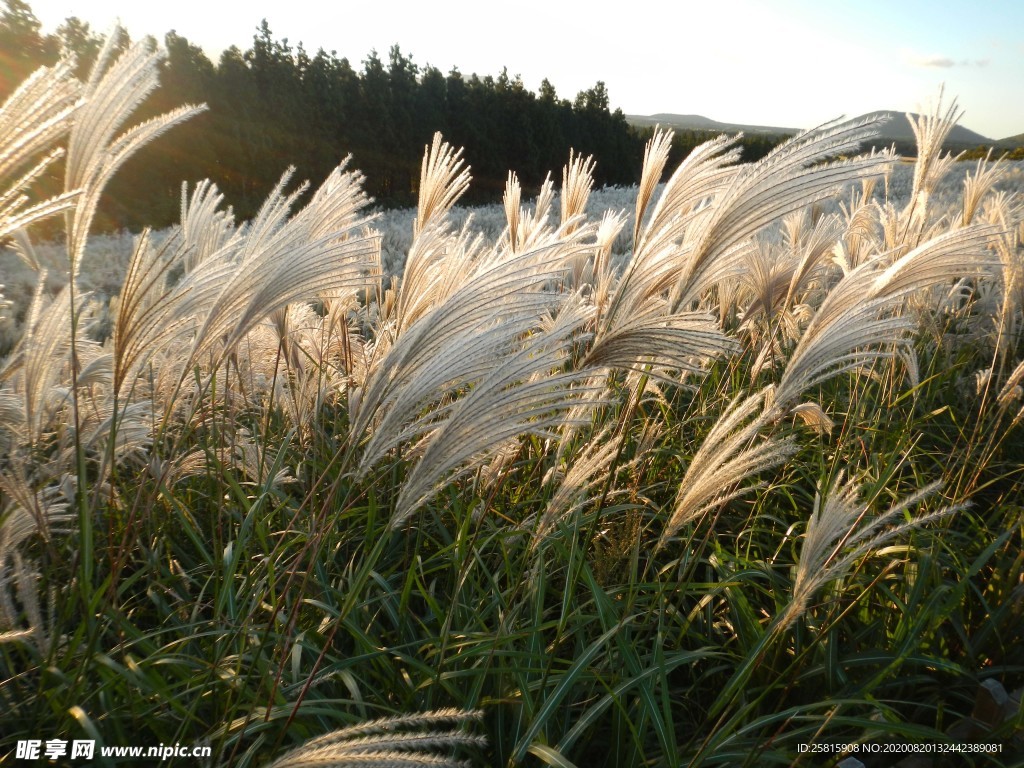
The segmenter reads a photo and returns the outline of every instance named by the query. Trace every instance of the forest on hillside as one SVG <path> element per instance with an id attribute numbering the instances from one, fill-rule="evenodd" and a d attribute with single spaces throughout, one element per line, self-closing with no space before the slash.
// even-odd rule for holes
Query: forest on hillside
<path id="1" fill-rule="evenodd" d="M 135 117 L 145 119 L 186 103 L 208 105 L 208 110 L 133 157 L 112 181 L 95 223 L 99 230 L 166 226 L 178 220 L 181 182 L 210 178 L 225 194 L 240 219 L 250 219 L 289 165 L 296 166 L 295 179 L 308 179 L 315 187 L 346 157 L 367 176 L 365 189 L 379 204 L 389 207 L 410 205 L 415 201 L 422 153 L 436 131 L 464 150 L 475 178 L 467 203 L 487 203 L 499 200 L 510 168 L 516 172 L 525 191 L 537 191 L 549 172 L 562 166 L 570 150 L 596 158 L 596 185 L 634 185 L 639 178 L 644 146 L 653 129 L 631 127 L 620 109 L 612 109 L 604 81 L 570 99 L 561 97 L 547 78 L 536 93 L 510 72 L 481 76 L 420 65 L 396 44 L 383 57 L 371 50 L 359 65 L 335 51 L 311 51 L 276 37 L 265 19 L 245 50 L 232 45 L 214 63 L 202 49 L 172 30 L 152 45 L 165 47 L 160 88 Z M 71 17 L 47 35 L 27 2 L 5 0 L 0 18 L 0 101 L 6 99 L 17 83 L 38 67 L 53 64 L 64 49 L 77 56 L 79 77 L 86 77 L 99 49 L 102 36 L 81 18 Z M 763 156 L 782 137 L 750 136 L 743 140 L 745 160 Z M 677 134 L 672 161 L 678 161 L 710 134 L 692 131 Z M 49 194 L 62 186 L 59 166 L 39 192 Z M 126 33 L 119 44 L 125 49 L 130 41 Z"/>

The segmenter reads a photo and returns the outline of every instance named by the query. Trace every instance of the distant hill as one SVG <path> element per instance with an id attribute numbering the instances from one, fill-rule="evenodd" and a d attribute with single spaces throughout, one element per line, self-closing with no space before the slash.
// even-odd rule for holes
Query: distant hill
<path id="1" fill-rule="evenodd" d="M 742 132 L 746 135 L 791 135 L 797 133 L 799 129 L 771 126 L 725 123 L 700 115 L 689 115 L 665 113 L 646 116 L 627 115 L 627 121 L 631 124 L 640 127 L 659 125 L 679 131 L 684 130 L 731 133 Z M 915 143 L 914 133 L 907 115 L 901 112 L 891 111 L 889 121 L 882 126 L 880 137 L 872 143 L 880 149 L 896 143 L 897 150 L 903 154 L 912 154 Z M 956 151 L 976 148 L 981 145 L 1009 149 L 1024 146 L 1024 133 L 996 141 L 959 125 L 953 128 L 944 146 L 948 150 Z M 874 113 L 867 113 L 859 117 L 865 118 Z"/>
<path id="2" fill-rule="evenodd" d="M 909 120 L 906 113 L 891 111 L 892 118 L 881 129 L 881 137 L 876 143 L 894 142 L 898 143 L 915 142 L 915 137 Z M 960 125 L 956 125 L 951 131 L 944 146 L 951 149 L 956 148 L 972 148 L 981 145 L 991 145 L 996 144 L 993 140 Z M 861 117 L 868 117 L 867 113 Z"/>
<path id="3" fill-rule="evenodd" d="M 1024 133 L 1023 133 L 1008 137 L 996 141 L 994 145 L 998 148 L 1012 149 L 1020 147 L 1024 147 Z"/>
<path id="4" fill-rule="evenodd" d="M 676 130 L 687 130 L 732 133 L 742 132 L 746 134 L 796 134 L 799 129 L 753 125 L 724 123 L 699 115 L 685 115 L 665 113 L 660 113 L 647 116 L 633 115 L 627 115 L 626 119 L 630 124 L 640 127 L 659 125 Z"/>

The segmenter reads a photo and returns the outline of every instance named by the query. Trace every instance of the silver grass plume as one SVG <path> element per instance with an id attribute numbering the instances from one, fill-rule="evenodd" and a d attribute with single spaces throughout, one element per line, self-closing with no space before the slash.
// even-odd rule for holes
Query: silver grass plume
<path id="1" fill-rule="evenodd" d="M 49 166 L 64 154 L 64 150 L 56 145 L 69 133 L 76 112 L 81 106 L 81 84 L 72 75 L 73 63 L 66 59 L 51 68 L 41 68 L 28 77 L 8 98 L 0 109 L 0 176 L 6 188 L 0 187 L 0 239 L 52 214 L 67 210 L 74 206 L 79 190 L 72 189 L 63 194 L 29 206 L 27 191 Z M 20 176 L 8 182 L 19 171 Z"/>
<path id="2" fill-rule="evenodd" d="M 809 285 L 823 271 L 822 262 L 831 251 L 842 228 L 839 215 L 822 215 L 813 222 L 809 230 L 804 225 L 806 210 L 793 216 L 793 227 L 788 229 L 786 235 L 787 245 L 796 262 L 786 297 L 781 307 L 784 312 L 791 309 L 794 303 L 802 298 Z M 870 185 L 874 179 L 870 178 L 864 181 L 866 187 Z"/>
<path id="3" fill-rule="evenodd" d="M 958 158 L 950 153 L 941 154 L 942 145 L 963 114 L 955 99 L 943 113 L 942 104 L 944 87 L 940 87 L 939 93 L 931 113 L 918 116 L 907 115 L 916 139 L 917 153 L 914 168 L 911 197 L 901 216 L 902 244 L 906 247 L 915 247 L 924 236 L 928 219 L 930 198 L 936 187 Z"/>
<path id="4" fill-rule="evenodd" d="M 638 244 L 645 214 L 666 166 L 671 148 L 674 132 L 670 130 L 663 130 L 657 125 L 652 136 L 645 146 L 641 177 L 635 207 L 633 239 L 634 250 Z"/>
<path id="5" fill-rule="evenodd" d="M 871 254 L 884 250 L 878 235 L 880 207 L 871 200 L 878 179 L 869 178 L 862 181 L 861 189 L 852 188 L 849 200 L 840 202 L 840 211 L 845 225 L 841 238 L 836 241 L 833 248 L 833 261 L 840 266 L 845 273 L 869 258 Z"/>
<path id="6" fill-rule="evenodd" d="M 715 357 L 739 350 L 739 345 L 721 331 L 712 315 L 704 312 L 688 311 L 670 314 L 665 300 L 653 298 L 613 329 L 604 332 L 593 344 L 582 364 L 588 367 L 608 367 L 643 370 L 656 377 L 675 383 L 675 378 L 659 371 L 663 368 L 692 373 L 702 373 L 708 362 Z"/>
<path id="7" fill-rule="evenodd" d="M 11 554 L 31 535 L 39 535 L 47 541 L 52 534 L 63 530 L 63 526 L 70 521 L 68 496 L 73 496 L 67 476 L 54 480 L 39 491 L 33 487 L 35 479 L 31 477 L 34 467 L 23 457 L 14 457 L 0 473 L 0 489 L 9 501 L 0 518 L 0 561 Z"/>
<path id="8" fill-rule="evenodd" d="M 547 239 L 551 233 L 549 225 L 549 217 L 554 198 L 554 184 L 549 173 L 542 184 L 534 205 L 532 214 L 528 215 L 525 210 L 521 210 L 518 220 L 517 238 L 515 242 L 511 244 L 511 249 L 516 253 L 537 247 Z"/>
<path id="9" fill-rule="evenodd" d="M 831 122 L 801 134 L 778 146 L 758 162 L 740 167 L 725 191 L 715 197 L 710 206 L 687 230 L 682 249 L 685 261 L 671 298 L 673 308 L 686 307 L 698 300 L 706 289 L 734 272 L 747 240 L 768 224 L 793 211 L 806 207 L 832 194 L 843 185 L 881 174 L 891 165 L 892 157 L 886 153 L 858 157 L 850 160 L 824 162 L 835 156 L 855 152 L 863 141 L 876 136 L 884 115 L 874 115 L 860 120 Z"/>
<path id="10" fill-rule="evenodd" d="M 584 247 L 581 241 L 591 233 L 589 229 L 579 229 L 566 241 L 555 239 L 553 232 L 545 243 L 517 254 L 495 251 L 481 256 L 470 273 L 459 278 L 461 285 L 402 332 L 384 354 L 374 361 L 364 389 L 354 392 L 350 408 L 353 440 L 360 440 L 373 422 L 373 433 L 360 461 L 360 474 L 392 448 L 419 433 L 417 417 L 427 406 L 437 403 L 480 378 L 495 367 L 493 363 L 520 348 L 523 336 L 537 327 L 538 319 L 548 312 L 555 313 L 566 297 L 547 287 L 564 276 L 568 259 Z"/>
<path id="11" fill-rule="evenodd" d="M 470 231 L 471 218 L 457 234 L 446 220 L 434 221 L 415 237 L 409 248 L 405 272 L 394 291 L 394 305 L 381 307 L 381 320 L 378 331 L 378 354 L 383 344 L 394 340 L 427 312 L 442 302 L 478 268 L 482 250 L 482 235 L 473 236 Z"/>
<path id="12" fill-rule="evenodd" d="M 427 148 L 422 162 L 417 212 L 413 230 L 413 241 L 409 249 L 395 301 L 393 334 L 398 335 L 453 290 L 457 280 L 462 278 L 477 254 L 478 244 L 468 234 L 468 226 L 463 231 L 458 242 L 453 241 L 451 225 L 447 219 L 451 209 L 468 188 L 471 178 L 469 170 L 461 156 L 462 150 L 456 150 L 443 139 L 441 133 L 435 133 L 431 146 Z M 462 263 L 456 266 L 450 260 L 458 257 Z"/>
<path id="13" fill-rule="evenodd" d="M 52 643 L 52 638 L 47 631 L 39 596 L 38 581 L 39 575 L 32 567 L 32 563 L 24 558 L 15 550 L 11 550 L 8 559 L 5 541 L 0 540 L 0 644 L 19 641 L 32 640 L 40 656 L 48 654 Z M 26 628 L 20 625 L 15 599 L 20 602 Z"/>
<path id="14" fill-rule="evenodd" d="M 591 491 L 606 479 L 606 474 L 615 458 L 619 454 L 626 432 L 612 430 L 606 427 L 583 445 L 548 502 L 533 534 L 532 546 L 536 547 L 558 521 L 567 517 L 576 509 L 585 504 Z"/>
<path id="15" fill-rule="evenodd" d="M 1000 354 L 1004 354 L 1019 339 L 1021 324 L 1020 308 L 1024 306 L 1024 253 L 1020 247 L 1024 236 L 1024 204 L 1007 196 L 1005 192 L 997 192 L 987 199 L 983 212 L 983 220 L 1000 227 L 1002 232 L 994 244 L 1000 263 L 1000 279 L 993 292 L 997 305 L 993 313 L 996 317 L 996 346 Z"/>
<path id="16" fill-rule="evenodd" d="M 768 326 L 774 321 L 776 327 L 785 319 L 784 304 L 788 296 L 789 287 L 795 275 L 796 264 L 784 248 L 764 242 L 759 242 L 745 254 L 743 261 L 745 268 L 737 280 L 732 282 L 736 303 L 740 306 L 742 319 L 739 329 L 756 341 L 761 340 L 763 336 L 768 336 L 766 346 L 775 346 L 778 342 L 773 332 L 775 328 Z"/>
<path id="17" fill-rule="evenodd" d="M 561 223 L 566 230 L 566 234 L 570 234 L 579 223 L 579 218 L 585 213 L 586 207 L 593 185 L 593 172 L 596 164 L 592 156 L 585 157 L 570 150 L 569 163 L 563 168 L 562 189 L 560 203 Z"/>
<path id="18" fill-rule="evenodd" d="M 521 212 L 521 201 L 522 189 L 516 172 L 510 171 L 506 182 L 502 201 L 507 223 L 507 238 L 510 249 L 516 251 L 519 240 L 518 235 Z"/>
<path id="19" fill-rule="evenodd" d="M 738 145 L 741 135 L 731 136 L 721 135 L 694 148 L 667 180 L 645 224 L 641 229 L 637 249 L 651 247 L 646 243 L 651 239 L 677 241 L 691 222 L 688 216 L 706 207 L 730 186 L 741 166 L 736 165 L 742 153 Z M 659 148 L 655 143 L 648 158 L 652 166 L 649 172 L 650 180 L 643 185 L 656 184 L 662 173 L 663 162 Z M 649 176 L 646 170 L 642 174 L 642 178 Z"/>
<path id="20" fill-rule="evenodd" d="M 875 359 L 893 357 L 896 345 L 905 344 L 905 332 L 913 326 L 913 319 L 897 314 L 902 302 L 911 294 L 938 284 L 955 281 L 966 274 L 977 273 L 993 264 L 987 249 L 999 229 L 990 225 L 974 225 L 947 233 L 925 243 L 884 267 L 880 260 L 866 262 L 845 275 L 829 292 L 807 327 L 791 356 L 776 390 L 772 408 L 781 413 L 808 388 L 843 372 L 857 368 Z"/>
<path id="21" fill-rule="evenodd" d="M 861 479 L 855 477 L 843 483 L 843 473 L 839 472 L 823 498 L 819 490 L 801 549 L 789 605 L 777 619 L 773 631 L 782 632 L 805 613 L 814 594 L 828 584 L 842 579 L 857 560 L 876 552 L 889 542 L 907 532 L 965 509 L 967 503 L 944 507 L 936 511 L 905 519 L 908 510 L 916 506 L 941 488 L 941 482 L 932 483 L 902 500 L 880 515 L 873 517 L 869 515 L 870 501 L 860 500 Z"/>
<path id="22" fill-rule="evenodd" d="M 991 158 L 992 151 L 990 148 L 985 158 L 978 160 L 974 173 L 966 172 L 963 186 L 963 203 L 961 217 L 961 224 L 965 226 L 971 224 L 979 210 L 984 199 L 1006 175 L 1006 166 L 1001 157 L 992 163 Z"/>
<path id="23" fill-rule="evenodd" d="M 682 263 L 678 255 L 679 244 L 687 227 L 693 223 L 697 210 L 723 191 L 736 171 L 728 165 L 738 159 L 739 149 L 729 147 L 736 141 L 723 136 L 698 146 L 684 160 L 668 180 L 646 224 L 638 230 L 632 256 L 610 297 L 607 309 L 601 316 L 597 334 L 598 338 L 612 331 L 620 320 L 629 318 L 641 307 L 654 298 L 663 296 L 680 278 Z M 649 144 L 650 150 L 646 153 L 636 211 L 649 206 L 644 198 L 652 194 L 667 158 L 664 143 L 657 134 Z"/>
<path id="24" fill-rule="evenodd" d="M 582 303 L 563 304 L 550 328 L 537 330 L 529 335 L 519 349 L 513 349 L 499 358 L 496 366 L 492 360 L 490 372 L 479 378 L 464 396 L 442 404 L 416 419 L 405 429 L 405 435 L 426 434 L 418 450 L 421 456 L 407 477 L 390 524 L 396 528 L 436 492 L 440 482 L 454 472 L 457 477 L 481 465 L 494 449 L 510 438 L 526 434 L 550 436 L 565 422 L 564 414 L 580 402 L 587 389 L 579 383 L 589 375 L 587 371 L 563 371 L 566 353 L 576 341 L 575 336 L 588 320 L 588 311 Z"/>
<path id="25" fill-rule="evenodd" d="M 724 166 L 736 158 L 736 153 L 726 151 L 731 141 L 722 137 L 695 148 L 667 182 L 646 226 L 635 229 L 636 243 L 632 257 L 621 279 L 610 289 L 601 286 L 600 311 L 594 342 L 583 365 L 636 369 L 655 364 L 651 371 L 662 376 L 659 367 L 695 372 L 702 369 L 708 359 L 735 349 L 735 343 L 726 337 L 709 314 L 688 311 L 674 312 L 666 297 L 667 291 L 679 278 L 678 242 L 695 215 L 694 210 L 723 188 L 733 173 Z M 657 132 L 648 144 L 637 202 L 637 217 L 641 218 L 664 167 L 671 135 Z"/>
<path id="26" fill-rule="evenodd" d="M 482 748 L 486 746 L 486 737 L 471 735 L 457 726 L 482 719 L 483 712 L 450 708 L 410 715 L 373 720 L 345 728 L 311 739 L 277 759 L 267 768 L 415 768 L 419 766 L 433 766 L 437 768 L 468 768 L 469 763 L 450 757 L 452 750 L 468 747 Z"/>
<path id="27" fill-rule="evenodd" d="M 67 245 L 71 280 L 75 279 L 80 269 L 89 229 L 103 189 L 122 164 L 140 148 L 175 125 L 205 110 L 205 106 L 184 106 L 136 125 L 117 135 L 133 112 L 158 85 L 159 64 L 163 56 L 143 41 L 132 45 L 113 64 L 109 64 L 120 29 L 115 31 L 107 39 L 83 90 L 85 104 L 76 116 L 68 141 L 65 176 L 65 191 L 81 190 L 81 198 L 68 218 Z"/>
<path id="28" fill-rule="evenodd" d="M 199 356 L 216 345 L 215 357 L 222 360 L 259 321 L 293 302 L 327 293 L 355 291 L 368 286 L 375 265 L 379 265 L 380 237 L 363 229 L 366 221 L 357 214 L 368 202 L 361 189 L 362 174 L 344 171 L 345 162 L 329 175 L 307 205 L 289 219 L 284 218 L 295 196 L 282 194 L 287 173 L 235 249 L 226 248 L 201 263 L 175 286 L 175 316 L 206 318 L 195 332 L 191 351 L 181 369 L 187 371 Z"/>
<path id="29" fill-rule="evenodd" d="M 231 207 L 221 209 L 225 197 L 209 179 L 199 182 L 189 196 L 187 182 L 182 182 L 180 231 L 182 242 L 184 272 L 190 272 L 212 255 L 234 245 L 233 241 L 244 234 L 237 229 Z"/>
<path id="30" fill-rule="evenodd" d="M 18 397 L 20 412 L 16 427 L 21 443 L 29 447 L 39 445 L 45 432 L 57 426 L 55 415 L 63 407 L 64 399 L 55 393 L 65 384 L 65 369 L 70 355 L 70 340 L 66 334 L 72 311 L 70 290 L 66 287 L 48 303 L 43 296 L 45 270 L 38 284 L 36 293 L 27 315 L 24 332 L 6 364 L 0 378 L 8 380 L 8 394 Z M 85 306 L 85 297 L 80 296 L 75 299 L 77 313 Z"/>
<path id="31" fill-rule="evenodd" d="M 176 255 L 193 251 L 187 250 L 179 237 L 172 236 L 159 248 L 152 246 L 149 230 L 139 236 L 123 282 L 115 313 L 112 336 L 114 367 L 112 383 L 117 396 L 123 398 L 128 396 L 127 388 L 135 386 L 134 376 L 149 359 L 192 325 L 191 318 L 173 315 L 173 304 L 167 299 L 172 293 L 168 286 L 168 275 L 174 264 Z"/>
<path id="32" fill-rule="evenodd" d="M 0 494 L 10 500 L 0 511 L 0 643 L 32 639 L 40 653 L 47 654 L 53 638 L 48 634 L 38 594 L 37 577 L 30 559 L 24 558 L 19 549 L 31 536 L 37 535 L 47 539 L 53 534 L 65 532 L 63 525 L 70 521 L 68 497 L 74 494 L 66 491 L 66 483 L 54 483 L 41 490 L 35 490 L 29 476 L 31 469 L 24 457 L 14 455 L 0 471 Z M 19 618 L 24 613 L 24 622 Z"/>
<path id="33" fill-rule="evenodd" d="M 659 549 L 686 524 L 698 520 L 711 510 L 754 488 L 740 485 L 748 477 L 778 465 L 784 461 L 797 450 L 793 438 L 760 437 L 759 432 L 766 423 L 761 411 L 767 392 L 761 391 L 742 399 L 737 397 L 722 413 L 691 460 L 678 490 L 673 509 L 658 545 Z"/>
<path id="34" fill-rule="evenodd" d="M 1001 389 L 998 395 L 997 400 L 1001 408 L 1006 409 L 1010 407 L 1014 402 L 1020 398 L 1021 390 L 1021 383 L 1024 382 L 1024 359 L 1013 370 Z M 1024 407 L 1022 407 L 1013 418 L 1013 424 L 1020 422 L 1024 417 Z"/>
<path id="35" fill-rule="evenodd" d="M 586 207 L 593 184 L 593 171 L 596 165 L 592 157 L 585 158 L 570 151 L 569 163 L 563 168 L 563 182 L 560 201 L 561 224 L 559 230 L 565 236 L 571 235 L 586 219 Z M 596 249 L 590 252 L 581 252 L 570 260 L 567 284 L 572 290 L 589 283 L 588 276 L 594 271 L 594 262 L 598 255 Z"/>
<path id="36" fill-rule="evenodd" d="M 738 157 L 738 148 L 728 149 L 735 142 L 723 136 L 699 146 L 683 161 L 666 184 L 646 224 L 640 225 L 666 163 L 672 134 L 656 131 L 647 147 L 636 208 L 633 254 L 621 279 L 613 286 L 609 270 L 595 271 L 597 320 L 594 340 L 581 366 L 596 372 L 589 384 L 607 386 L 607 368 L 622 368 L 639 375 L 628 377 L 629 400 L 615 440 L 621 444 L 628 426 L 628 415 L 640 400 L 651 377 L 674 381 L 670 371 L 700 373 L 711 358 L 739 348 L 723 333 L 711 315 L 701 312 L 672 312 L 666 294 L 679 277 L 682 262 L 678 257 L 679 243 L 700 209 L 726 188 L 735 171 L 727 166 Z M 588 401 L 566 415 L 571 421 L 563 431 L 559 454 L 564 451 L 590 405 Z M 561 514 L 556 508 L 547 518 L 547 522 Z M 596 401 L 613 393 L 609 392 L 591 397 Z M 600 459 L 614 460 L 613 454 Z"/>
<path id="37" fill-rule="evenodd" d="M 441 133 L 436 132 L 422 162 L 416 222 L 414 228 L 414 235 L 422 231 L 430 221 L 444 218 L 468 188 L 471 180 L 469 169 L 461 158 L 463 149 L 456 150 L 443 140 Z"/>
<path id="38" fill-rule="evenodd" d="M 629 472 L 645 460 L 662 433 L 661 425 L 653 420 L 645 424 L 643 433 L 636 448 L 634 457 L 625 462 L 615 465 L 616 459 L 620 454 L 628 432 L 606 427 L 582 445 L 552 495 L 538 521 L 532 536 L 531 547 L 536 548 L 542 539 L 561 521 L 594 500 L 597 489 L 607 485 L 609 498 L 623 491 L 613 487 L 620 474 Z M 590 383 L 595 394 L 603 393 L 602 388 Z M 614 464 L 616 477 L 608 478 Z"/>

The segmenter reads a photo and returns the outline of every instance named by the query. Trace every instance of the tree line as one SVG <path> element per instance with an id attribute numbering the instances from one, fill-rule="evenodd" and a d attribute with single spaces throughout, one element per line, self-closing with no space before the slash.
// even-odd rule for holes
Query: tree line
<path id="1" fill-rule="evenodd" d="M 178 127 L 137 154 L 118 172 L 101 206 L 96 225 L 105 229 L 165 226 L 178 220 L 181 182 L 209 178 L 217 183 L 241 220 L 252 216 L 287 166 L 296 165 L 296 177 L 317 184 L 346 157 L 367 176 L 366 191 L 384 206 L 406 206 L 415 203 L 421 157 L 436 130 L 464 151 L 475 178 L 466 202 L 483 203 L 499 200 L 509 169 L 515 170 L 526 192 L 538 190 L 548 172 L 562 167 L 571 149 L 596 158 L 595 182 L 599 185 L 636 184 L 650 128 L 631 127 L 620 109 L 611 110 L 606 84 L 600 81 L 571 100 L 559 96 L 549 79 L 535 93 L 504 69 L 498 76 L 465 75 L 456 68 L 445 74 L 434 66 L 419 66 L 395 44 L 384 59 L 372 50 L 358 68 L 334 51 L 309 52 L 275 36 L 265 19 L 246 50 L 231 46 L 214 63 L 202 49 L 174 31 L 165 34 L 162 86 L 137 116 L 140 120 L 186 103 L 207 103 L 208 112 Z M 0 99 L 5 99 L 23 78 L 39 66 L 53 64 L 64 49 L 76 55 L 80 75 L 87 74 L 101 46 L 101 38 L 81 19 L 71 17 L 48 35 L 24 0 L 6 0 L 0 23 Z M 676 135 L 675 159 L 679 159 L 711 134 L 689 131 Z M 763 156 L 780 138 L 745 138 L 745 160 Z M 130 44 L 125 34 L 119 46 Z M 60 185 L 55 175 L 48 185 Z"/>

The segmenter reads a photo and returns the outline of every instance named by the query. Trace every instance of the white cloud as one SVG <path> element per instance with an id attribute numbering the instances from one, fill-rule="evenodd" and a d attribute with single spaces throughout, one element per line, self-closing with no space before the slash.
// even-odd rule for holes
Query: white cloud
<path id="1" fill-rule="evenodd" d="M 914 66 L 926 68 L 980 67 L 987 67 L 991 61 L 987 58 L 981 59 L 963 59 L 957 60 L 947 56 L 937 55 L 929 55 L 907 54 L 906 59 Z"/>

